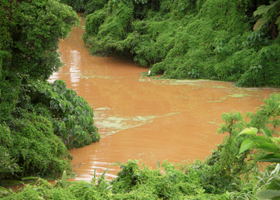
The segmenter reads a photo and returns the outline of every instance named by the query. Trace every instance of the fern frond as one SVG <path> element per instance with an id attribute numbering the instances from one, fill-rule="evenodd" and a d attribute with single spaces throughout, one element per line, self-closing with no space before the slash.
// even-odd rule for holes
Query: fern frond
<path id="1" fill-rule="evenodd" d="M 259 6 L 255 12 L 252 14 L 255 16 L 261 15 L 265 15 L 266 14 L 278 4 L 279 4 L 280 1 L 276 1 L 270 5 L 263 5 Z"/>
<path id="2" fill-rule="evenodd" d="M 255 24 L 253 28 L 254 31 L 259 31 L 263 26 L 264 25 L 268 22 L 268 19 L 264 18 L 260 18 Z"/>

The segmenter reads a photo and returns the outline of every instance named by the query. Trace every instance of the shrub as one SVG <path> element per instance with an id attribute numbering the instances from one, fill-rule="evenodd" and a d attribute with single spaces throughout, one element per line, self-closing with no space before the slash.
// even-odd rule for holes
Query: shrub
<path id="1" fill-rule="evenodd" d="M 72 158 L 62 141 L 53 133 L 52 123 L 46 118 L 42 116 L 27 112 L 22 109 L 17 109 L 18 118 L 13 119 L 10 123 L 13 124 L 1 131 L 1 148 L 5 150 L 4 158 L 5 158 L 4 162 L 11 162 L 9 167 L 4 165 L 5 169 L 1 176 L 3 178 L 13 178 L 19 176 L 19 177 L 31 175 L 36 176 L 54 175 L 56 176 L 62 173 L 64 169 L 68 171 L 72 170 L 69 162 Z"/>
<path id="2" fill-rule="evenodd" d="M 271 38 L 271 31 L 265 28 L 252 32 L 253 25 L 256 19 L 252 12 L 265 1 L 254 2 L 245 0 L 228 2 L 224 0 L 187 1 L 175 0 L 172 4 L 168 1 L 130 1 L 122 0 L 118 1 L 110 0 L 104 7 L 87 16 L 86 23 L 86 32 L 83 37 L 86 44 L 90 45 L 91 54 L 105 55 L 114 54 L 132 56 L 134 60 L 142 66 L 151 68 L 151 75 L 163 74 L 163 78 L 175 78 L 179 79 L 204 78 L 236 82 L 240 86 L 279 86 L 277 69 L 278 63 L 278 55 L 279 41 L 276 28 Z M 277 9 L 278 1 L 274 1 L 272 11 Z M 264 10 L 272 7 L 267 6 L 260 14 L 266 16 Z M 264 78 L 270 76 L 270 80 Z"/>
<path id="3" fill-rule="evenodd" d="M 91 108 L 83 97 L 79 97 L 76 92 L 71 89 L 66 88 L 65 82 L 61 80 L 57 80 L 52 84 L 45 82 L 44 83 L 32 82 L 27 85 L 25 89 L 30 92 L 31 102 L 34 107 L 35 112 L 42 115 L 46 116 L 53 124 L 53 131 L 64 143 L 69 149 L 73 147 L 81 147 L 92 143 L 93 142 L 99 141 L 100 137 L 97 132 L 98 128 L 94 125 L 93 116 L 93 109 Z"/>

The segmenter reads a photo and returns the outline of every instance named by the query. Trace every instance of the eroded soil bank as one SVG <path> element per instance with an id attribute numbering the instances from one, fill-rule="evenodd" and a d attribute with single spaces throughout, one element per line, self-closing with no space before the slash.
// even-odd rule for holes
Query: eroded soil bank
<path id="1" fill-rule="evenodd" d="M 255 108 L 261 105 L 264 98 L 268 98 L 272 93 L 279 92 L 279 89 L 257 88 L 237 88 L 231 83 L 200 80 L 196 81 L 182 80 L 159 80 L 141 77 L 142 71 L 147 73 L 148 69 L 142 68 L 130 61 L 109 57 L 105 58 L 90 56 L 81 39 L 84 29 L 84 18 L 82 18 L 81 27 L 73 28 L 71 36 L 60 43 L 61 58 L 64 64 L 60 71 L 52 76 L 50 80 L 62 79 L 67 83 L 67 87 L 74 89 L 81 96 L 85 98 L 95 111 L 95 123 L 102 137 L 100 142 L 81 148 L 69 150 L 74 158 L 72 162 L 74 171 L 77 175 L 76 180 L 82 180 L 91 181 L 95 168 L 97 173 L 101 175 L 105 169 L 110 168 L 106 174 L 107 178 L 114 177 L 120 168 L 110 164 L 118 161 L 124 163 L 131 159 L 136 159 L 152 167 L 156 167 L 158 161 L 168 160 L 173 163 L 191 162 L 196 159 L 202 159 L 211 154 L 211 150 L 222 141 L 224 135 L 219 135 L 215 132 L 221 123 L 221 115 L 226 112 L 233 111 L 239 111 L 243 113 L 250 111 L 255 111 Z"/>

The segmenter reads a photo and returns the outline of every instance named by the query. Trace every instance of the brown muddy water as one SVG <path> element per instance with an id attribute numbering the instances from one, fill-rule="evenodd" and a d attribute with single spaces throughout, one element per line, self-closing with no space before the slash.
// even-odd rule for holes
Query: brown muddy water
<path id="1" fill-rule="evenodd" d="M 73 157 L 72 165 L 77 177 L 70 180 L 80 180 L 91 181 L 94 171 L 99 175 L 108 168 L 106 175 L 108 179 L 114 178 L 120 168 L 111 164 L 118 162 L 125 163 L 130 159 L 135 159 L 155 169 L 158 159 L 161 163 L 166 160 L 175 164 L 180 163 L 192 162 L 196 159 L 204 160 L 222 140 L 225 135 L 218 135 L 216 130 L 222 122 L 221 115 L 226 112 L 233 111 L 239 111 L 243 113 L 254 110 L 262 104 L 262 100 L 279 91 L 278 89 L 237 88 L 231 83 L 200 80 L 195 81 L 183 80 L 163 80 L 141 77 L 142 71 L 147 73 L 148 69 L 139 67 L 133 62 L 112 57 L 102 57 L 90 56 L 88 50 L 84 45 L 81 38 L 84 31 L 84 18 L 82 18 L 81 26 L 73 29 L 70 37 L 60 42 L 59 49 L 64 66 L 50 78 L 50 82 L 59 79 L 65 80 L 67 87 L 76 90 L 79 96 L 83 96 L 94 110 L 94 120 L 101 136 L 101 141 L 84 147 L 70 150 Z"/>

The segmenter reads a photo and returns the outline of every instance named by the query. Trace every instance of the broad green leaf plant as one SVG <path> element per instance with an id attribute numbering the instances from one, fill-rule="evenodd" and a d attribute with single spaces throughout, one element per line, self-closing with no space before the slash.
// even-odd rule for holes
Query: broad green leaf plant
<path id="1" fill-rule="evenodd" d="M 265 100 L 266 104 L 262 106 L 261 110 L 259 110 L 256 114 L 252 116 L 256 123 L 255 122 L 256 127 L 250 127 L 243 130 L 239 133 L 238 137 L 245 135 L 250 137 L 243 141 L 240 147 L 239 154 L 241 154 L 247 151 L 251 151 L 255 155 L 257 156 L 257 161 L 262 162 L 276 163 L 277 164 L 274 170 L 271 174 L 272 177 L 269 182 L 266 186 L 266 190 L 259 193 L 258 196 L 263 199 L 280 199 L 280 178 L 279 174 L 280 164 L 280 143 L 279 132 L 280 118 L 279 120 L 280 112 L 280 95 L 278 94 L 276 95 L 272 95 L 270 99 Z"/>

